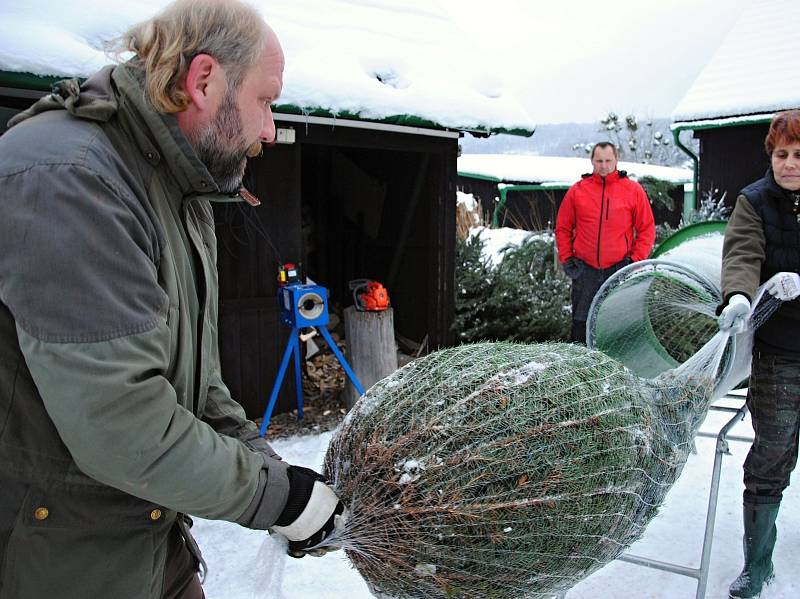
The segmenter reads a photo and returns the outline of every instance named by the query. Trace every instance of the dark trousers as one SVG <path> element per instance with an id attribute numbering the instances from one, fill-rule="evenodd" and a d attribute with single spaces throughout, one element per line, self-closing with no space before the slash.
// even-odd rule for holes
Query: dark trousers
<path id="1" fill-rule="evenodd" d="M 204 599 L 205 596 L 198 575 L 198 562 L 191 554 L 177 526 L 175 526 L 170 533 L 168 544 L 167 558 L 165 567 L 163 599 Z"/>
<path id="2" fill-rule="evenodd" d="M 779 503 L 783 492 L 789 484 L 790 476 L 796 465 L 798 454 L 798 432 L 800 428 L 800 356 L 782 355 L 767 355 L 756 352 L 754 355 L 747 399 L 747 405 L 751 415 L 755 438 L 744 464 L 745 503 Z"/>
<path id="3" fill-rule="evenodd" d="M 586 326 L 590 307 L 597 292 L 606 280 L 613 274 L 631 262 L 627 259 L 604 269 L 594 269 L 584 263 L 580 275 L 572 281 L 571 295 L 572 307 L 572 324 L 570 341 L 586 344 Z"/>

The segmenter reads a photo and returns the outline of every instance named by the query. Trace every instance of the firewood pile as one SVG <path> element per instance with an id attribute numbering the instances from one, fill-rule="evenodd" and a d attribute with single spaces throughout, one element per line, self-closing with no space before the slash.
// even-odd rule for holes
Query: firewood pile
<path id="1" fill-rule="evenodd" d="M 273 414 L 267 432 L 267 439 L 287 437 L 300 434 L 315 434 L 336 428 L 346 412 L 344 400 L 341 396 L 347 379 L 342 366 L 326 346 L 324 350 L 304 362 L 302 377 L 304 418 L 298 422 L 296 408 L 289 412 Z M 344 341 L 337 341 L 337 345 L 344 352 Z M 292 372 L 288 372 L 287 377 L 294 376 Z"/>

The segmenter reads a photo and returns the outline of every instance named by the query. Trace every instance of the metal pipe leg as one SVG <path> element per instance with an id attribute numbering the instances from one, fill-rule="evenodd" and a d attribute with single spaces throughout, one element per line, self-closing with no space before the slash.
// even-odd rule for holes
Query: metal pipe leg
<path id="1" fill-rule="evenodd" d="M 364 395 L 365 391 L 357 377 L 344 357 L 325 326 L 323 326 L 316 329 L 320 331 L 336 357 L 341 364 L 347 375 L 360 396 Z"/>
<path id="2" fill-rule="evenodd" d="M 293 328 L 288 341 L 281 363 L 276 380 L 274 384 L 264 416 L 260 431 L 260 436 L 264 437 L 275 405 L 280 388 L 288 366 L 289 358 L 293 351 L 295 345 L 299 344 L 299 339 L 298 330 Z"/>
<path id="3" fill-rule="evenodd" d="M 712 474 L 711 487 L 709 493 L 708 507 L 698 580 L 696 599 L 701 599 L 705 597 L 709 572 L 711 552 L 720 484 L 722 456 L 730 453 L 727 438 L 727 434 L 733 426 L 743 419 L 748 407 L 744 404 L 720 431 L 717 438 L 715 457 Z"/>
<path id="4" fill-rule="evenodd" d="M 296 390 L 296 396 L 298 415 L 298 420 L 303 420 L 303 392 L 302 388 L 301 365 L 300 354 L 299 331 L 297 331 L 297 339 L 294 344 L 294 348 L 293 352 L 294 356 L 295 380 Z"/>

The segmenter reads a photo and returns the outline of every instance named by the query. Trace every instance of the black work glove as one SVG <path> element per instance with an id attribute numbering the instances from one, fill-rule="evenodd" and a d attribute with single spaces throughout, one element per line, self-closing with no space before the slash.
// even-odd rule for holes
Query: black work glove
<path id="1" fill-rule="evenodd" d="M 562 266 L 567 277 L 574 280 L 580 277 L 583 273 L 586 266 L 584 262 L 574 257 L 570 257 Z"/>
<path id="2" fill-rule="evenodd" d="M 295 466 L 290 466 L 287 471 L 290 484 L 289 495 L 286 505 L 271 530 L 286 537 L 289 542 L 288 554 L 299 559 L 307 554 L 318 556 L 340 548 L 334 545 L 316 547 L 331 536 L 335 530 L 338 534 L 343 531 L 348 514 L 347 509 L 321 475 L 307 468 Z"/>

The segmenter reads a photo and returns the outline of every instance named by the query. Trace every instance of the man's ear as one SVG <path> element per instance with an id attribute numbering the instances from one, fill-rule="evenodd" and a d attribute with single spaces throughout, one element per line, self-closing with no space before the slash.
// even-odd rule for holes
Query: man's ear
<path id="1" fill-rule="evenodd" d="M 194 108 L 198 112 L 215 111 L 226 90 L 226 81 L 224 71 L 216 60 L 208 54 L 198 54 L 191 60 L 184 83 L 184 91 L 189 97 Z"/>

